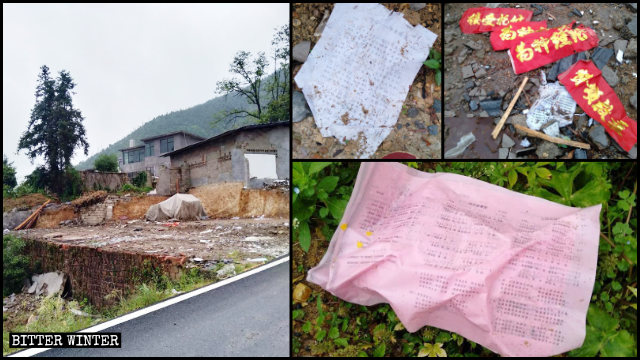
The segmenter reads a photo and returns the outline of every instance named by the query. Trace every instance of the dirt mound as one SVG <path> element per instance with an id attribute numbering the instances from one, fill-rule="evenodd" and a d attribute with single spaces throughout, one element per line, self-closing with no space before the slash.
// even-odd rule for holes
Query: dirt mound
<path id="1" fill-rule="evenodd" d="M 72 220 L 77 216 L 74 210 L 74 206 L 64 205 L 58 208 L 44 209 L 38 218 L 35 228 L 56 228 L 60 226 L 59 224 L 61 221 Z"/>
<path id="2" fill-rule="evenodd" d="M 199 198 L 207 214 L 211 218 L 254 217 L 262 216 L 271 217 L 289 217 L 289 199 L 288 192 L 277 190 L 249 189 L 243 189 L 243 183 L 223 183 L 206 185 L 191 189 L 189 193 Z"/>
<path id="3" fill-rule="evenodd" d="M 29 209 L 35 206 L 41 205 L 49 199 L 47 197 L 39 193 L 34 193 L 15 198 L 3 198 L 3 212 L 9 211 L 14 208 L 18 208 Z"/>
<path id="4" fill-rule="evenodd" d="M 129 197 L 121 198 L 115 205 L 113 209 L 113 220 L 119 220 L 121 216 L 125 216 L 129 219 L 136 219 L 144 217 L 149 207 L 165 200 L 169 197 L 166 196 L 145 196 L 133 197 Z"/>
<path id="5" fill-rule="evenodd" d="M 221 184 L 211 184 L 198 187 L 189 190 L 189 193 L 199 198 L 207 214 L 211 218 L 228 218 L 237 216 L 240 211 L 240 199 L 243 187 L 243 183 L 225 183 Z"/>
<path id="6" fill-rule="evenodd" d="M 288 192 L 278 190 L 244 189 L 242 192 L 240 206 L 240 213 L 236 216 L 245 217 L 258 217 L 263 215 L 266 217 L 289 217 L 289 199 Z"/>

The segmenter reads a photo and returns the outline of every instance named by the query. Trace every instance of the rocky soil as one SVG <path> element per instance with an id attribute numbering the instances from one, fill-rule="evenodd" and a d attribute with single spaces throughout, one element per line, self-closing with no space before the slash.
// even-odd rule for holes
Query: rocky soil
<path id="1" fill-rule="evenodd" d="M 419 158 L 441 158 L 440 131 L 441 117 L 441 88 L 435 84 L 434 71 L 423 66 L 417 75 L 405 100 L 401 114 L 394 129 L 379 147 L 372 158 L 381 158 L 393 152 L 404 152 L 412 154 Z M 359 149 L 354 141 L 343 144 L 333 137 L 324 138 L 318 129 L 301 92 L 293 81 L 293 158 L 356 158 Z M 292 37 L 293 73 L 294 77 L 319 39 L 315 34 L 321 32 L 323 19 L 328 17 L 333 8 L 333 4 L 322 3 L 293 4 L 292 21 L 293 28 Z M 412 25 L 421 24 L 439 36 L 433 48 L 442 52 L 441 27 L 441 9 L 439 4 L 413 3 L 382 3 L 390 10 L 401 12 Z"/>
<path id="2" fill-rule="evenodd" d="M 568 139 L 590 144 L 591 149 L 587 151 L 571 147 L 561 146 L 542 140 L 525 136 L 514 129 L 513 123 L 526 124 L 526 112 L 537 99 L 540 85 L 540 70 L 544 71 L 547 79 L 555 81 L 553 66 L 559 61 L 520 75 L 514 74 L 506 51 L 493 51 L 489 38 L 490 33 L 474 34 L 462 34 L 458 22 L 466 9 L 484 5 L 480 4 L 447 4 L 444 11 L 445 37 L 444 66 L 446 70 L 444 79 L 445 95 L 445 152 L 455 147 L 461 137 L 472 131 L 476 139 L 458 158 L 545 159 L 555 158 L 584 159 L 613 159 L 636 158 L 636 146 L 628 153 L 620 148 L 597 121 L 592 121 L 578 105 L 571 125 L 561 128 L 561 134 Z M 595 30 L 600 40 L 598 47 L 580 54 L 587 59 L 604 59 L 602 71 L 605 78 L 622 102 L 629 116 L 637 121 L 637 4 L 594 4 L 590 3 L 534 4 L 522 3 L 518 4 L 490 4 L 501 7 L 519 7 L 534 11 L 533 21 L 547 21 L 548 28 L 558 27 L 576 20 L 576 24 L 583 24 Z M 529 81 L 509 117 L 501 135 L 495 140 L 489 135 L 507 107 L 525 76 L 529 76 Z M 614 56 L 619 48 L 624 52 L 623 61 L 619 63 Z M 612 55 L 607 61 L 607 52 Z M 573 63 L 567 59 L 566 65 Z"/>

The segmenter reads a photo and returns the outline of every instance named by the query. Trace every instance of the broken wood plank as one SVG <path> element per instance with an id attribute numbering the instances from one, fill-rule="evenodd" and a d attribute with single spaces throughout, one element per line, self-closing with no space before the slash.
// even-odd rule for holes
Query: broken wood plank
<path id="1" fill-rule="evenodd" d="M 507 109 L 498 123 L 492 133 L 492 138 L 496 139 L 504 124 L 514 106 L 522 91 L 529 78 L 530 77 L 525 77 L 525 78 L 521 84 L 516 94 L 509 105 Z"/>
<path id="2" fill-rule="evenodd" d="M 560 138 L 553 137 L 538 131 L 536 131 L 518 124 L 512 125 L 517 129 L 525 133 L 530 136 L 536 137 L 551 142 L 571 146 L 588 150 L 590 150 L 590 145 L 588 144 L 575 141 L 567 140 Z"/>
<path id="3" fill-rule="evenodd" d="M 29 227 L 33 224 L 33 220 L 38 216 L 40 212 L 51 200 L 49 199 L 35 211 L 26 219 L 21 224 L 14 228 L 14 230 L 20 230 L 24 228 L 25 227 Z"/>

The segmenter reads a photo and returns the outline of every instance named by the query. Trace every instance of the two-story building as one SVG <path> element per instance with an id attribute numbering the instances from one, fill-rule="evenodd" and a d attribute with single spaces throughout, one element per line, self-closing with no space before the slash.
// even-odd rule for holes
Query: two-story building
<path id="1" fill-rule="evenodd" d="M 142 139 L 143 144 L 139 145 L 135 145 L 135 141 L 132 139 L 128 148 L 120 149 L 122 155 L 119 159 L 120 170 L 132 177 L 145 170 L 150 172 L 154 176 L 158 176 L 159 170 L 161 165 L 170 166 L 170 162 L 168 157 L 162 157 L 163 154 L 169 153 L 200 141 L 205 140 L 202 137 L 182 131 L 158 135 Z"/>

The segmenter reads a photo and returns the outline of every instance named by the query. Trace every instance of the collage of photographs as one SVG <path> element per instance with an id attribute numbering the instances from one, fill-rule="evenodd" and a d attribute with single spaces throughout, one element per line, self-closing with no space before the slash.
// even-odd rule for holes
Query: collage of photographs
<path id="1" fill-rule="evenodd" d="M 3 356 L 113 357 L 637 357 L 637 3 L 329 3 L 49 4 L 3 3 Z"/>

